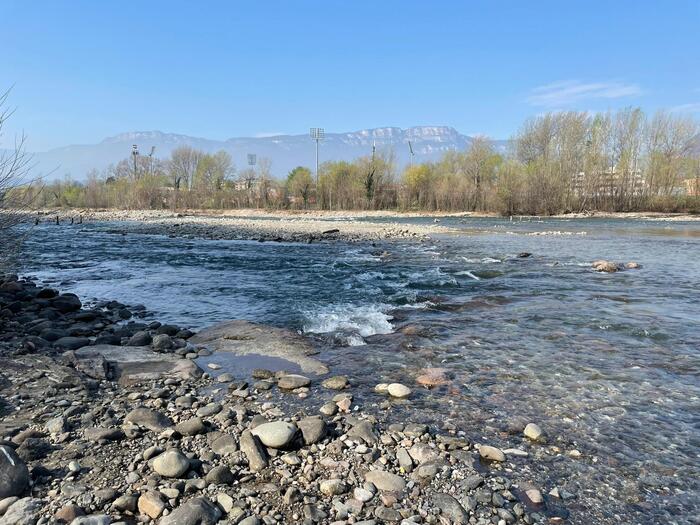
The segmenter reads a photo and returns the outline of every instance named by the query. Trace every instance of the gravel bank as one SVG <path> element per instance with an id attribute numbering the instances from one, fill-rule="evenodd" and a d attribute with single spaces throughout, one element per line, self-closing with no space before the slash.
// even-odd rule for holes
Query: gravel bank
<path id="1" fill-rule="evenodd" d="M 44 210 L 36 217 L 43 222 L 54 222 L 57 215 L 61 223 L 81 220 L 85 222 L 98 221 L 120 223 L 114 227 L 114 233 L 136 233 L 216 239 L 291 242 L 313 242 L 338 240 L 348 242 L 358 242 L 391 239 L 427 239 L 431 234 L 448 233 L 452 229 L 436 225 L 413 225 L 394 223 L 359 221 L 348 215 L 302 214 L 256 214 L 248 216 L 238 216 L 228 212 L 224 214 L 186 213 L 175 213 L 167 211 L 147 210 L 129 211 L 123 210 L 96 211 L 92 210 Z"/>

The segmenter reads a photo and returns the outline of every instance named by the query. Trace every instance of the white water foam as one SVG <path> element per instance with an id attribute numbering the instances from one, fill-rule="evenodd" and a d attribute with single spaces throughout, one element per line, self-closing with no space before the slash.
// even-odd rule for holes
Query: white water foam
<path id="1" fill-rule="evenodd" d="M 388 334 L 393 332 L 391 321 L 392 317 L 385 312 L 389 309 L 389 305 L 379 304 L 361 306 L 350 304 L 328 305 L 318 311 L 308 311 L 303 313 L 306 319 L 302 330 L 307 333 L 323 333 L 344 332 L 349 335 L 345 338 L 349 345 L 354 346 L 360 345 L 365 343 L 363 338 L 378 334 Z"/>

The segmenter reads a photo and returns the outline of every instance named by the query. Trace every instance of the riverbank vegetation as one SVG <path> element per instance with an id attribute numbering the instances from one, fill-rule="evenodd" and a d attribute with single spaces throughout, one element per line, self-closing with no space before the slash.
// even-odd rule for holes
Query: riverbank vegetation
<path id="1" fill-rule="evenodd" d="M 176 148 L 167 159 L 133 155 L 103 172 L 92 171 L 83 183 L 68 179 L 49 184 L 31 199 L 40 207 L 73 207 L 143 209 L 312 208 L 330 210 L 363 210 L 396 209 L 402 210 L 495 212 L 505 215 L 526 214 L 539 215 L 593 211 L 631 211 L 700 212 L 700 125 L 690 116 L 662 111 L 648 117 L 641 109 L 629 108 L 612 113 L 560 112 L 533 117 L 524 123 L 506 147 L 500 148 L 488 137 L 475 137 L 465 151 L 446 151 L 438 160 L 399 167 L 392 150 L 378 150 L 352 161 L 330 161 L 322 164 L 317 178 L 308 167 L 296 167 L 283 182 L 272 177 L 270 160 L 258 159 L 257 167 L 237 171 L 230 155 L 224 151 L 209 153 L 186 147 Z"/>

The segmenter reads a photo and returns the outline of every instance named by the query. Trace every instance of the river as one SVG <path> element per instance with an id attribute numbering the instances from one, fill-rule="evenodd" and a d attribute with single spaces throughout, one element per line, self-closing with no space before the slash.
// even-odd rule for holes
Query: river
<path id="1" fill-rule="evenodd" d="M 295 244 L 185 239 L 154 235 L 114 234 L 115 223 L 35 227 L 25 244 L 23 273 L 85 298 L 114 299 L 130 305 L 144 304 L 153 317 L 193 328 L 237 318 L 288 327 L 310 335 L 322 350 L 320 358 L 369 392 L 374 384 L 393 380 L 409 383 L 423 367 L 445 367 L 452 383 L 434 390 L 419 390 L 411 403 L 411 417 L 445 429 L 461 429 L 472 439 L 525 448 L 531 453 L 527 475 L 547 491 L 555 486 L 573 496 L 564 503 L 571 523 L 695 523 L 700 509 L 700 223 L 617 219 L 522 220 L 441 218 L 440 222 L 458 231 L 423 242 L 396 241 L 367 244 L 322 243 Z M 507 430 L 516 420 L 536 421 L 547 433 L 546 455 Z M 600 258 L 641 264 L 641 269 L 608 274 L 594 273 L 589 263 Z M 386 221 L 431 222 L 435 219 L 404 219 L 393 217 Z M 370 393 L 358 399 L 376 403 Z"/>

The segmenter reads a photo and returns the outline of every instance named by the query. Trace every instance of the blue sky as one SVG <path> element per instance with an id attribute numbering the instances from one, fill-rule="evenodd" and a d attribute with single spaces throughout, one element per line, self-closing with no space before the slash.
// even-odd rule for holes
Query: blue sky
<path id="1" fill-rule="evenodd" d="M 105 137 L 126 131 L 155 129 L 217 139 L 278 133 L 307 133 L 309 126 L 323 126 L 329 131 L 347 131 L 378 126 L 450 125 L 465 133 L 507 138 L 526 117 L 554 109 L 604 110 L 633 105 L 649 110 L 672 108 L 700 113 L 700 1 L 631 1 L 579 2 L 354 0 L 214 2 L 155 1 L 143 2 L 0 0 L 2 66 L 0 70 L 0 89 L 12 86 L 11 103 L 17 109 L 0 142 L 6 145 L 15 132 L 27 132 L 29 149 L 37 151 L 69 144 L 98 142 Z"/>

